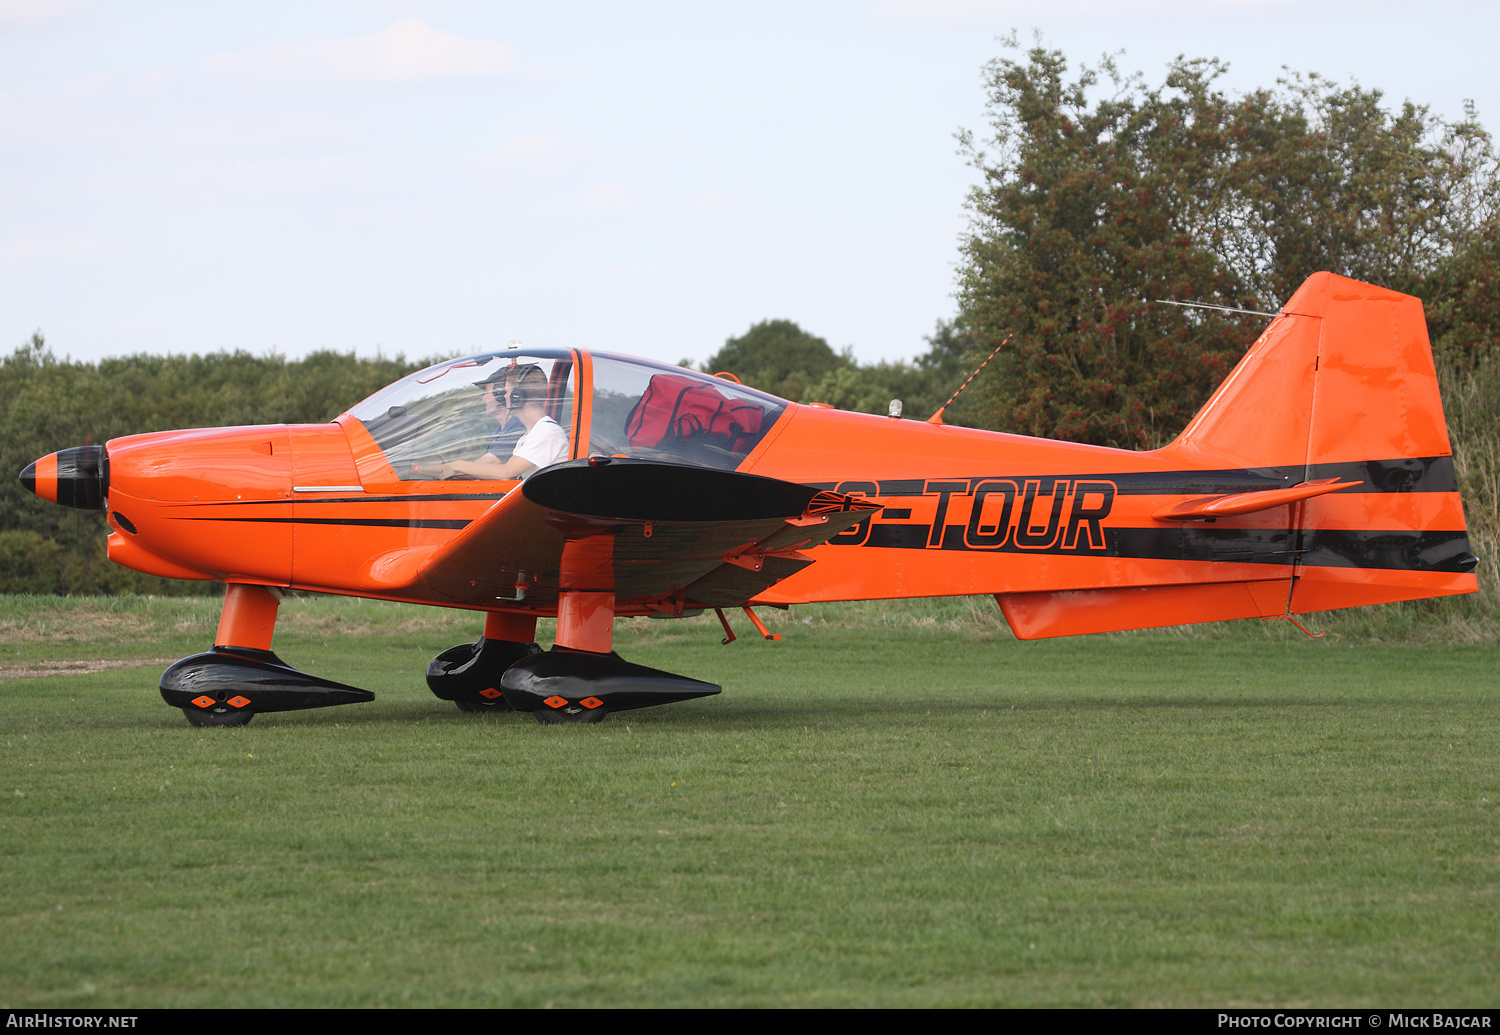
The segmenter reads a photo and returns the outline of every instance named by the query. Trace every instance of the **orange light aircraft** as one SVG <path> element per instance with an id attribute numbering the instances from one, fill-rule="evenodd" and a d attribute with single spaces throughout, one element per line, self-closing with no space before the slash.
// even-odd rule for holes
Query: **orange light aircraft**
<path id="1" fill-rule="evenodd" d="M 273 425 L 151 433 L 61 450 L 30 464 L 20 477 L 33 492 L 59 504 L 107 511 L 110 559 L 147 574 L 228 584 L 214 647 L 166 670 L 160 692 L 196 725 L 239 725 L 260 713 L 372 700 L 372 693 L 295 670 L 270 651 L 279 598 L 286 588 L 469 609 L 484 614 L 482 637 L 438 654 L 427 671 L 431 690 L 467 711 L 513 707 L 546 722 L 599 721 L 609 712 L 714 694 L 719 686 L 626 662 L 610 649 L 617 616 L 686 617 L 714 608 L 732 640 L 724 609 L 739 608 L 769 637 L 752 607 L 863 599 L 991 593 L 1018 637 L 1036 638 L 1238 618 L 1288 618 L 1314 611 L 1476 591 L 1477 583 L 1421 303 L 1411 297 L 1321 272 L 1302 285 L 1175 442 L 1139 452 L 1000 434 L 921 421 L 800 405 L 691 370 L 580 349 L 509 349 L 446 362 L 407 376 L 325 425 Z M 556 644 L 545 652 L 534 641 L 538 617 L 557 617 Z"/>

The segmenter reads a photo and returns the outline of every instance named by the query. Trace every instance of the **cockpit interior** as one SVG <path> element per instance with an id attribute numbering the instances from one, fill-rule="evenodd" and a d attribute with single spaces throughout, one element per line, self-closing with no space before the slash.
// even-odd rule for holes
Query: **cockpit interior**
<path id="1" fill-rule="evenodd" d="M 486 406 L 483 385 L 515 378 L 529 366 L 543 372 L 548 389 L 543 412 L 567 432 L 571 457 L 604 456 L 667 460 L 732 470 L 739 466 L 786 410 L 788 402 L 719 376 L 634 358 L 585 351 L 528 349 L 499 351 L 450 360 L 411 374 L 353 407 L 349 413 L 368 434 L 367 446 L 384 462 L 376 466 L 359 457 L 361 442 L 350 436 L 362 471 L 384 468 L 398 482 L 427 481 L 423 471 L 454 460 L 475 460 L 489 453 L 504 461 L 499 451 L 513 445 L 520 432 Z"/>

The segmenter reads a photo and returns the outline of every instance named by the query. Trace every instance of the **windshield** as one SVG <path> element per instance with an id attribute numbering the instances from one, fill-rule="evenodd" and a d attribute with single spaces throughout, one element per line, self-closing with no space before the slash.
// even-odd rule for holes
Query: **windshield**
<path id="1" fill-rule="evenodd" d="M 788 405 L 784 400 L 692 369 L 597 354 L 593 355 L 593 403 L 589 446 L 591 453 L 674 460 L 734 470 L 764 436 Z"/>
<path id="2" fill-rule="evenodd" d="M 390 385 L 348 411 L 361 421 L 402 480 L 428 480 L 432 467 L 455 461 L 476 461 L 486 457 L 506 462 L 526 430 L 519 419 L 503 408 L 508 386 L 523 384 L 530 393 L 542 399 L 546 417 L 556 423 L 571 444 L 573 429 L 574 390 L 572 353 L 563 349 L 525 352 L 508 351 L 464 358 L 426 368 Z"/>

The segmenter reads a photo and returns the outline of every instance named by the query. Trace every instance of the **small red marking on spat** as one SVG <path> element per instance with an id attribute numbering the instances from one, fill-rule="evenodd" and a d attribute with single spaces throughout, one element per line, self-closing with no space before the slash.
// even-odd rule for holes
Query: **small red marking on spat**
<path id="1" fill-rule="evenodd" d="M 502 696 L 501 690 L 491 687 L 480 691 L 480 695 L 488 699 L 494 700 L 492 699 Z"/>
<path id="2" fill-rule="evenodd" d="M 569 702 L 564 698 L 555 695 L 546 699 L 543 703 L 554 709 L 565 707 Z"/>
<path id="3" fill-rule="evenodd" d="M 215 703 L 214 699 L 205 695 L 201 695 L 190 702 L 201 708 L 209 708 Z"/>
<path id="4" fill-rule="evenodd" d="M 226 703 L 236 708 L 243 708 L 251 703 L 250 699 L 238 695 L 229 699 Z"/>
<path id="5" fill-rule="evenodd" d="M 596 697 L 591 696 L 579 702 L 584 707 L 590 709 L 598 708 L 603 706 L 604 702 Z"/>

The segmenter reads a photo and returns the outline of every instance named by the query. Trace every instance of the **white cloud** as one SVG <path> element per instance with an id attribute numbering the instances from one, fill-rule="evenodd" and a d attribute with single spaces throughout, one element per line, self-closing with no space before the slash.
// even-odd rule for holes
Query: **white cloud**
<path id="1" fill-rule="evenodd" d="M 0 22 L 16 24 L 37 24 L 64 17 L 89 5 L 89 0 L 0 0 Z"/>
<path id="2" fill-rule="evenodd" d="M 277 110 L 216 109 L 187 111 L 168 121 L 164 120 L 160 129 L 161 139 L 185 153 L 197 157 L 212 153 L 254 156 L 291 152 L 327 153 L 333 150 L 357 151 L 364 139 L 356 127 L 321 108 L 309 107 L 295 111 Z"/>
<path id="3" fill-rule="evenodd" d="M 689 214 L 700 215 L 742 210 L 747 207 L 742 200 L 725 192 L 709 188 L 696 194 L 685 203 L 684 208 Z"/>
<path id="4" fill-rule="evenodd" d="M 101 243 L 96 237 L 80 234 L 60 233 L 33 235 L 0 245 L 0 263 L 28 263 L 54 261 L 70 262 L 88 258 L 98 252 Z"/>
<path id="5" fill-rule="evenodd" d="M 521 63 L 519 50 L 499 41 L 470 39 L 434 28 L 421 19 L 404 18 L 375 34 L 333 38 L 313 37 L 291 40 L 256 50 L 218 53 L 203 61 L 204 69 L 248 74 L 283 80 L 322 80 L 406 82 L 428 80 L 495 77 L 516 74 Z"/>
<path id="6" fill-rule="evenodd" d="M 357 181 L 371 179 L 367 161 L 357 155 L 329 154 L 305 158 L 284 157 L 237 161 L 203 170 L 203 178 L 236 188 L 258 191 L 296 192 L 334 188 L 348 189 Z"/>
<path id="7" fill-rule="evenodd" d="M 71 98 L 107 95 L 121 89 L 126 83 L 126 76 L 117 70 L 108 70 L 91 74 L 70 77 L 62 83 L 60 90 L 62 96 Z"/>
<path id="8" fill-rule="evenodd" d="M 163 87 L 170 88 L 181 80 L 181 69 L 171 66 L 159 66 L 139 73 L 128 73 L 118 69 L 111 69 L 85 75 L 73 76 L 63 81 L 59 91 L 63 97 L 113 97 L 128 91 L 147 91 Z"/>
<path id="9" fill-rule="evenodd" d="M 875 6 L 871 13 L 873 20 L 914 26 L 943 28 L 985 26 L 1006 23 L 1041 8 L 1042 4 L 1020 0 L 885 0 Z"/>
<path id="10" fill-rule="evenodd" d="M 614 216 L 627 213 L 640 207 L 640 200 L 636 191 L 629 185 L 620 181 L 605 181 L 590 188 L 575 198 L 567 205 L 566 214 L 575 218 L 593 218 Z"/>
<path id="11" fill-rule="evenodd" d="M 21 127 L 29 113 L 26 107 L 12 94 L 0 93 L 0 132 Z"/>
<path id="12" fill-rule="evenodd" d="M 865 294 L 874 291 L 886 291 L 913 282 L 914 275 L 912 271 L 905 272 L 889 268 L 879 268 L 867 273 L 804 278 L 799 280 L 781 282 L 785 291 L 792 296 L 823 298 L 843 298 Z"/>
<path id="13" fill-rule="evenodd" d="M 1137 19 L 1148 17 L 1212 15 L 1215 8 L 1230 12 L 1250 9 L 1319 10 L 1353 10 L 1371 7 L 1391 7 L 1397 0 L 1213 0 L 1209 3 L 1198 0 L 1003 0 L 884 0 L 871 10 L 873 20 L 926 28 L 987 28 L 999 31 L 1025 27 L 1040 18 L 1053 23 L 1058 19 L 1123 17 Z"/>
<path id="14" fill-rule="evenodd" d="M 604 271 L 597 279 L 600 283 L 633 284 L 646 283 L 660 281 L 667 271 L 663 263 L 651 261 L 617 264 Z"/>
<path id="15" fill-rule="evenodd" d="M 523 182 L 544 182 L 553 181 L 571 171 L 594 150 L 577 138 L 559 135 L 531 134 L 506 140 L 493 149 L 478 156 L 477 164 L 482 168 L 500 173 L 505 180 Z"/>

